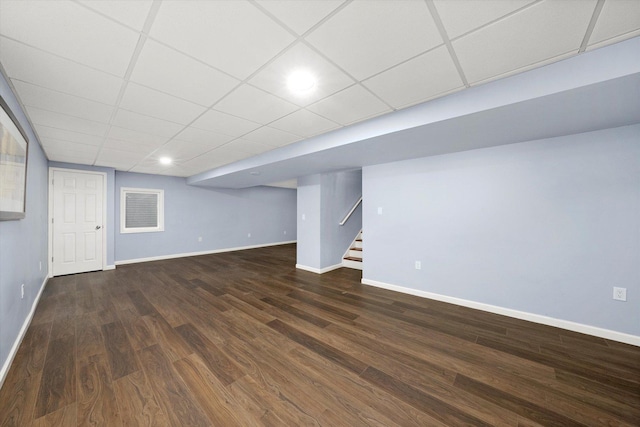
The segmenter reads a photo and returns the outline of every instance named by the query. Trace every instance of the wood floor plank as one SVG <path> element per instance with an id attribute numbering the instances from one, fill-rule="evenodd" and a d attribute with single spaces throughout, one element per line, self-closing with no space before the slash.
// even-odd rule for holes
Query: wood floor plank
<path id="1" fill-rule="evenodd" d="M 153 306 L 140 291 L 136 290 L 137 291 L 132 291 L 126 292 L 138 313 L 141 316 L 152 314 L 156 312 L 156 310 Z"/>
<path id="2" fill-rule="evenodd" d="M 210 422 L 190 392 L 174 370 L 169 360 L 162 351 L 159 345 L 155 345 L 142 350 L 138 353 L 151 387 L 163 412 L 167 414 L 172 425 L 189 426 L 207 426 Z"/>
<path id="3" fill-rule="evenodd" d="M 121 426 L 122 422 L 119 411 L 111 379 L 111 375 L 109 371 L 109 367 L 104 354 L 99 354 L 78 360 L 78 385 L 77 418 L 78 425 L 92 425 Z"/>
<path id="4" fill-rule="evenodd" d="M 102 325 L 102 333 L 111 371 L 111 375 L 114 380 L 130 374 L 138 370 L 139 368 L 135 353 L 128 339 L 125 329 L 119 321 Z"/>
<path id="5" fill-rule="evenodd" d="M 362 372 L 366 369 L 367 365 L 351 356 L 324 343 L 276 319 L 268 324 L 269 326 L 297 343 L 306 347 L 322 356 L 351 371 L 358 374 Z"/>
<path id="6" fill-rule="evenodd" d="M 32 427 L 74 427 L 78 425 L 77 420 L 77 404 L 72 403 L 33 421 Z"/>
<path id="7" fill-rule="evenodd" d="M 324 378 L 334 384 L 344 395 L 353 397 L 374 411 L 380 413 L 383 419 L 387 418 L 393 423 L 404 426 L 441 426 L 445 425 L 401 400 L 371 384 L 349 370 L 337 368 L 328 360 L 305 348 L 298 348 L 288 351 L 288 355 L 296 360 L 307 369 L 307 374 L 319 382 Z"/>
<path id="8" fill-rule="evenodd" d="M 209 340 L 194 327 L 190 324 L 184 324 L 175 329 L 200 357 L 209 369 L 224 385 L 228 385 L 244 375 L 241 369 L 222 351 L 212 342 Z"/>
<path id="9" fill-rule="evenodd" d="M 91 356 L 105 352 L 104 342 L 98 316 L 95 312 L 90 314 L 80 315 L 76 317 L 76 332 L 77 336 L 76 341 L 76 347 L 77 357 L 80 359 L 88 358 Z"/>
<path id="10" fill-rule="evenodd" d="M 459 425 L 521 427 L 577 425 L 598 426 L 638 426 L 640 418 L 640 347 L 361 284 L 361 271 L 338 269 L 321 275 L 295 269 L 296 245 L 284 245 L 119 266 L 114 270 L 57 277 L 48 280 L 33 319 L 0 391 L 0 426 L 88 425 L 127 426 L 281 426 L 285 425 L 442 427 Z"/>
<path id="11" fill-rule="evenodd" d="M 322 328 L 327 326 L 331 324 L 331 322 L 318 317 L 283 302 L 279 299 L 272 297 L 266 297 L 261 299 L 265 302 L 304 320 L 310 323 Z"/>
<path id="12" fill-rule="evenodd" d="M 228 426 L 245 426 L 250 425 L 256 421 L 253 418 L 247 415 L 244 409 L 240 404 L 227 389 L 223 383 L 210 371 L 208 366 L 195 354 L 175 362 L 174 366 L 181 377 L 188 386 L 213 425 Z"/>
<path id="13" fill-rule="evenodd" d="M 291 352 L 283 353 L 280 348 L 268 339 L 258 339 L 253 342 L 246 344 L 248 351 L 255 354 L 260 354 L 265 363 L 260 363 L 260 369 L 250 373 L 251 378 L 261 380 L 266 388 L 278 389 L 279 394 L 284 395 L 307 413 L 319 420 L 337 413 L 341 414 L 341 423 L 336 425 L 361 425 L 363 419 L 370 420 L 372 425 L 379 424 L 391 426 L 396 424 L 384 415 L 363 404 L 352 395 L 335 393 L 335 385 L 332 374 L 338 367 L 325 359 L 330 368 L 323 370 L 323 375 L 315 375 L 309 369 L 309 365 L 292 356 Z"/>
<path id="14" fill-rule="evenodd" d="M 130 426 L 163 427 L 170 426 L 170 422 L 167 416 L 159 406 L 151 388 L 142 370 L 141 370 L 120 378 L 113 382 L 116 397 L 121 415 L 123 426 Z"/>
<path id="15" fill-rule="evenodd" d="M 463 375 L 458 375 L 454 383 L 455 386 L 472 393 L 474 393 L 486 400 L 495 403 L 512 411 L 523 417 L 545 425 L 577 427 L 586 425 L 562 415 L 548 410 L 525 400 L 513 396 L 470 378 Z"/>
<path id="16" fill-rule="evenodd" d="M 459 409 L 453 407 L 441 400 L 435 398 L 403 382 L 398 380 L 375 368 L 369 367 L 361 374 L 362 378 L 433 417 L 445 423 L 453 425 L 480 426 L 490 427 L 491 425 L 469 415 Z"/>
<path id="17" fill-rule="evenodd" d="M 488 346 L 519 357 L 528 360 L 536 362 L 557 369 L 561 369 L 595 381 L 606 386 L 612 386 L 632 395 L 640 399 L 640 383 L 637 382 L 637 377 L 633 376 L 629 379 L 617 376 L 605 368 L 585 362 L 580 362 L 573 358 L 561 357 L 528 351 L 520 348 L 513 347 L 503 343 L 497 343 L 489 339 L 479 338 L 477 344 Z"/>
<path id="18" fill-rule="evenodd" d="M 37 397 L 47 350 L 51 323 L 39 323 L 30 327 L 25 335 L 23 342 L 5 379 L 4 385 L 0 391 L 0 427 L 29 425 L 33 417 L 33 410 Z"/>
<path id="19" fill-rule="evenodd" d="M 156 344 L 157 342 L 143 318 L 139 314 L 138 312 L 131 309 L 122 310 L 117 313 L 119 320 L 126 331 L 132 347 L 135 351 L 141 350 L 143 348 Z"/>
<path id="20" fill-rule="evenodd" d="M 165 352 L 171 361 L 176 361 L 191 354 L 192 350 L 169 324 L 164 319 L 160 314 L 155 314 L 142 317 L 151 332 L 153 338 L 165 351 Z"/>
<path id="21" fill-rule="evenodd" d="M 68 405 L 75 403 L 76 399 L 75 346 L 75 336 L 71 335 L 66 335 L 62 338 L 49 341 L 47 353 L 39 386 L 39 390 L 35 408 L 34 418 L 36 419 L 51 413 Z"/>

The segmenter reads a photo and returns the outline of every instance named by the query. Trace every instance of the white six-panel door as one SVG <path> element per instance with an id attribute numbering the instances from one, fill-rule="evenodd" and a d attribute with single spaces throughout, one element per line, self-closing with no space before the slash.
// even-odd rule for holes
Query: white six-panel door
<path id="1" fill-rule="evenodd" d="M 103 270 L 103 210 L 104 174 L 99 174 L 60 170 L 53 170 L 52 196 L 53 200 L 52 207 L 52 276 L 99 270 Z"/>

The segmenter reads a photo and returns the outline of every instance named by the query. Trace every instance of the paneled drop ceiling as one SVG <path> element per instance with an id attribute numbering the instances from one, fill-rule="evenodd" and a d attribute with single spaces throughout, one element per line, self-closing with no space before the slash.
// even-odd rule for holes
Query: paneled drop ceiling
<path id="1" fill-rule="evenodd" d="M 116 168 L 125 171 L 182 176 L 190 176 L 339 128 L 565 58 L 640 34 L 640 0 L 282 0 L 181 1 L 159 0 L 0 0 L 0 63 L 18 95 L 50 160 Z M 285 84 L 289 72 L 302 67 L 316 75 L 317 89 L 303 97 L 290 92 Z M 158 164 L 161 156 L 174 158 L 172 166 Z"/>

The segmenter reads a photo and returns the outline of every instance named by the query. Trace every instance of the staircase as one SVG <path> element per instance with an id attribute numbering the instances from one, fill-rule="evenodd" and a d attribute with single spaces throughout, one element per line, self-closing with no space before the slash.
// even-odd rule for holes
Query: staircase
<path id="1" fill-rule="evenodd" d="M 362 270 L 362 246 L 363 248 L 362 239 L 362 231 L 360 231 L 347 252 L 343 258 L 342 264 L 344 268 L 345 267 Z"/>

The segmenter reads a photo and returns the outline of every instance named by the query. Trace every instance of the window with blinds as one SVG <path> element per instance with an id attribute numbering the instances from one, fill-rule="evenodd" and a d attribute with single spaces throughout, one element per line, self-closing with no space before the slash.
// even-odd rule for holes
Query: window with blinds
<path id="1" fill-rule="evenodd" d="M 121 188 L 121 214 L 120 218 L 121 226 L 121 233 L 155 232 L 164 230 L 163 212 L 164 208 L 163 203 L 163 190 L 128 188 Z"/>

